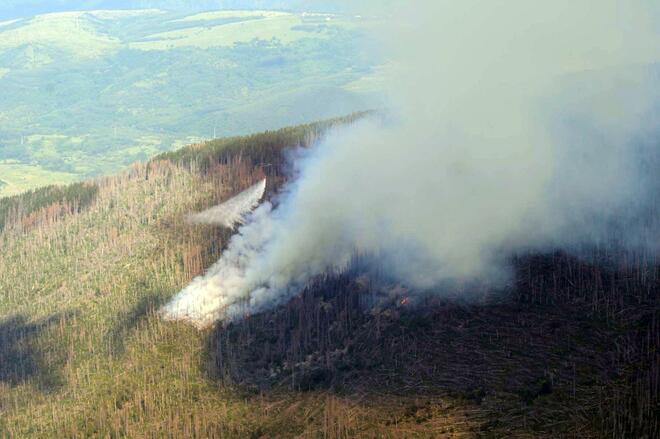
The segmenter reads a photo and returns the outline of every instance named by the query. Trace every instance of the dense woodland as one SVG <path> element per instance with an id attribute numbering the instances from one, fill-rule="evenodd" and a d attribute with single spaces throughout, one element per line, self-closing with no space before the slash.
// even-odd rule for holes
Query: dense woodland
<path id="1" fill-rule="evenodd" d="M 8 197 L 0 198 L 0 232 L 4 229 L 6 224 L 24 227 L 30 227 L 32 222 L 42 220 L 48 222 L 65 215 L 78 213 L 94 201 L 98 191 L 98 186 L 93 183 L 77 183 L 65 186 L 53 185 L 29 191 L 25 194 Z"/>
<path id="2" fill-rule="evenodd" d="M 161 321 L 157 308 L 218 258 L 232 231 L 216 227 L 185 225 L 185 214 L 214 205 L 268 175 L 270 196 L 285 179 L 286 149 L 313 146 L 330 128 L 364 116 L 359 114 L 347 118 L 194 145 L 133 166 L 124 173 L 65 187 L 50 187 L 0 201 L 0 437 L 438 437 L 657 438 L 660 383 L 660 261 L 649 251 L 626 252 L 609 245 L 584 250 L 580 259 L 563 252 L 515 255 L 511 261 L 515 270 L 514 283 L 496 290 L 486 285 L 456 286 L 440 295 L 420 296 L 362 270 L 359 259 L 347 273 L 317 278 L 290 303 L 234 324 L 200 332 L 186 324 Z"/>

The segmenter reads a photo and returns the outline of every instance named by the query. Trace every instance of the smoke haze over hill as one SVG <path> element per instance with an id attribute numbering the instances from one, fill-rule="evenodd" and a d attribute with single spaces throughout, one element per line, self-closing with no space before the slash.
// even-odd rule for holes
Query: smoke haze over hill
<path id="1" fill-rule="evenodd" d="M 342 13 L 354 11 L 358 8 L 347 1 L 315 0 L 311 1 L 307 0 L 208 0 L 194 1 L 172 0 L 140 0 L 136 1 L 118 0 L 7 0 L 0 3 L 0 19 L 23 17 L 39 14 L 66 11 L 79 10 L 156 8 L 174 11 L 199 11 L 215 9 L 272 9 L 298 11 L 312 11 Z"/>
<path id="2" fill-rule="evenodd" d="M 336 132 L 297 161 L 297 177 L 286 187 L 274 209 L 269 202 L 256 211 L 231 242 L 225 255 L 205 276 L 197 279 L 174 300 L 185 298 L 188 307 L 166 307 L 167 317 L 188 319 L 204 327 L 216 320 L 255 312 L 288 299 L 317 274 L 344 269 L 356 253 L 367 255 L 403 284 L 421 290 L 456 281 L 485 280 L 496 283 L 507 279 L 506 256 L 516 252 L 597 244 L 616 230 L 624 245 L 657 247 L 650 231 L 657 232 L 658 144 L 658 26 L 651 3 L 605 0 L 598 3 L 562 0 L 541 5 L 524 1 L 502 3 L 422 1 L 380 30 L 391 55 L 390 96 L 392 113 L 383 120 L 372 119 Z"/>

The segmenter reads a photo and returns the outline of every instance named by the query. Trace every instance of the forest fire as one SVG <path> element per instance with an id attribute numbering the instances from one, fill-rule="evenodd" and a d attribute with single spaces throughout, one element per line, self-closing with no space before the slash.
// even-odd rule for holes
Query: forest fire
<path id="1" fill-rule="evenodd" d="M 475 281 L 498 289 L 510 281 L 512 268 L 506 258 L 527 251 L 586 248 L 616 234 L 627 251 L 650 245 L 640 221 L 655 204 L 652 194 L 657 177 L 649 163 L 657 145 L 637 139 L 654 137 L 654 119 L 658 89 L 654 73 L 634 66 L 654 53 L 636 52 L 649 38 L 641 29 L 618 25 L 644 15 L 635 7 L 625 7 L 626 20 L 620 19 L 622 10 L 614 1 L 601 9 L 601 18 L 585 33 L 584 20 L 593 9 L 586 3 L 555 2 L 542 8 L 520 0 L 505 7 L 464 2 L 426 2 L 403 20 L 416 26 L 401 26 L 400 20 L 388 24 L 397 36 L 386 48 L 399 66 L 387 84 L 393 100 L 387 114 L 373 114 L 330 132 L 308 148 L 293 148 L 280 172 L 286 182 L 262 202 L 266 182 L 259 183 L 220 206 L 189 217 L 190 222 L 238 227 L 217 262 L 174 297 L 162 312 L 168 320 L 186 320 L 203 327 L 272 309 L 296 297 L 315 276 L 346 271 L 355 253 L 364 255 L 365 264 L 388 275 L 388 282 L 404 285 L 412 292 L 430 291 L 445 297 L 450 291 L 443 286 Z M 538 25 L 529 27 L 529 21 L 514 19 L 520 15 L 538 18 Z M 465 17 L 470 17 L 475 28 L 458 25 Z"/>

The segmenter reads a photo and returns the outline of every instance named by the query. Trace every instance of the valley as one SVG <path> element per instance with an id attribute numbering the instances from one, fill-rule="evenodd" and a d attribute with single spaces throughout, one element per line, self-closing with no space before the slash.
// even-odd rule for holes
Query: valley
<path id="1" fill-rule="evenodd" d="M 380 105 L 377 90 L 355 86 L 361 79 L 383 75 L 376 67 L 382 62 L 379 53 L 355 48 L 354 40 L 364 39 L 372 21 L 351 16 L 263 11 L 226 11 L 199 13 L 166 12 L 155 8 L 146 10 L 63 12 L 9 20 L 0 23 L 0 149 L 0 161 L 13 161 L 13 167 L 0 167 L 0 179 L 13 182 L 0 189 L 0 195 L 10 195 L 45 184 L 64 183 L 89 177 L 114 173 L 133 162 L 204 139 L 243 134 L 340 115 Z M 21 166 L 22 182 L 15 182 L 15 166 Z M 321 108 L 312 104 L 320 100 L 329 103 Z"/>

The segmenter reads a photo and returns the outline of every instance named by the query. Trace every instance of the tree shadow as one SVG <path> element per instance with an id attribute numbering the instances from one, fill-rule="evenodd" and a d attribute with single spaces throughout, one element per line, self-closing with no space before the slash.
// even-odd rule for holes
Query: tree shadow
<path id="1" fill-rule="evenodd" d="M 0 381 L 13 386 L 28 382 L 34 383 L 42 390 L 53 390 L 62 384 L 59 370 L 61 366 L 61 355 L 56 346 L 48 345 L 39 342 L 40 336 L 62 320 L 67 318 L 70 314 L 58 314 L 30 323 L 25 316 L 21 315 L 12 316 L 0 322 Z"/>
<path id="2" fill-rule="evenodd" d="M 118 355 L 122 355 L 125 351 L 125 340 L 134 329 L 139 325 L 140 321 L 148 315 L 155 312 L 164 304 L 165 300 L 160 293 L 155 292 L 142 297 L 127 313 L 120 315 L 118 321 L 113 326 L 109 333 L 110 344 L 113 354 Z"/>

